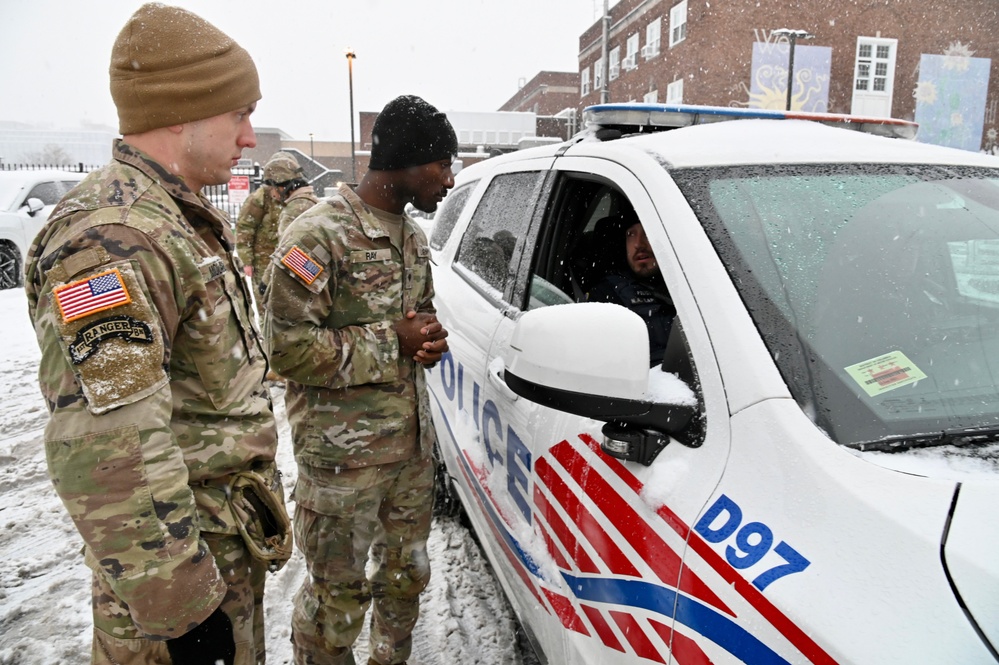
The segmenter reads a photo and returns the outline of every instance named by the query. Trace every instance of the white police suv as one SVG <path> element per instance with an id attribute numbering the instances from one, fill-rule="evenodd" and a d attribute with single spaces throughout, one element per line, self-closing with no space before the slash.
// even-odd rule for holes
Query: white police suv
<path id="1" fill-rule="evenodd" d="M 544 662 L 637 664 L 772 663 L 999 663 L 999 158 L 908 141 L 916 127 L 903 121 L 687 106 L 605 105 L 586 109 L 587 130 L 566 143 L 500 156 L 463 169 L 437 215 L 431 240 L 438 315 L 449 331 L 450 352 L 428 375 L 443 465 L 514 609 Z M 675 311 L 661 360 L 651 367 L 648 326 L 631 308 L 588 300 L 625 239 L 601 233 L 602 219 L 637 214 Z"/>

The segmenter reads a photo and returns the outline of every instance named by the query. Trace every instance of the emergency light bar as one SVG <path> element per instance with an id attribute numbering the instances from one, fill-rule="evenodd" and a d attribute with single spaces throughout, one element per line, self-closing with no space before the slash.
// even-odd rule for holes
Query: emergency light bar
<path id="1" fill-rule="evenodd" d="M 687 105 L 629 103 L 625 104 L 603 104 L 586 107 L 583 112 L 584 125 L 596 129 L 606 128 L 619 130 L 623 134 L 661 131 L 698 124 L 741 119 L 790 119 L 807 120 L 838 127 L 852 129 L 876 135 L 897 138 L 914 139 L 919 125 L 914 122 L 891 118 L 868 117 L 840 114 L 788 111 L 765 109 Z"/>

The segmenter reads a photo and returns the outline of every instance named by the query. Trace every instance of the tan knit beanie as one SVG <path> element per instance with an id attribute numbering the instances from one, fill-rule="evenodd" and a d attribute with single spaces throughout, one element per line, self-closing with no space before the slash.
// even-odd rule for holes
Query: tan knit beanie
<path id="1" fill-rule="evenodd" d="M 249 54 L 232 39 L 204 19 L 182 8 L 148 2 L 136 11 L 121 30 L 113 46 L 110 69 L 110 91 L 118 112 L 120 132 L 125 135 L 212 117 L 251 104 L 261 98 L 257 70 Z"/>

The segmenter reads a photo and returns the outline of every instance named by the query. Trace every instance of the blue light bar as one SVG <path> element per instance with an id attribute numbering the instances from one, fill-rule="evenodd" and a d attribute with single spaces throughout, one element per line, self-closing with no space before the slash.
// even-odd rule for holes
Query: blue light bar
<path id="1" fill-rule="evenodd" d="M 913 139 L 918 128 L 918 123 L 898 119 L 854 116 L 850 115 L 764 109 L 673 104 L 622 103 L 596 105 L 585 108 L 583 112 L 584 125 L 597 127 L 612 127 L 635 133 L 649 131 L 657 131 L 713 122 L 744 119 L 796 119 L 813 121 L 828 125 L 854 129 L 877 135 Z"/>

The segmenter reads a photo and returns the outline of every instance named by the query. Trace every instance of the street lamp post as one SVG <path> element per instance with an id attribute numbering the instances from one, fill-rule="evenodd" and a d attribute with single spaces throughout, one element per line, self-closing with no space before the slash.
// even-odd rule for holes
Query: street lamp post
<path id="1" fill-rule="evenodd" d="M 791 111 L 791 106 L 793 83 L 795 46 L 798 39 L 812 39 L 815 35 L 803 30 L 794 30 L 783 28 L 772 32 L 772 35 L 786 37 L 789 42 L 789 56 L 787 82 L 786 103 L 786 110 Z"/>
<path id="2" fill-rule="evenodd" d="M 356 183 L 357 179 L 356 174 L 356 158 L 355 147 L 354 124 L 353 94 L 352 71 L 352 64 L 357 55 L 349 46 L 345 53 L 348 63 L 349 87 L 350 113 L 351 141 L 352 182 Z"/>

